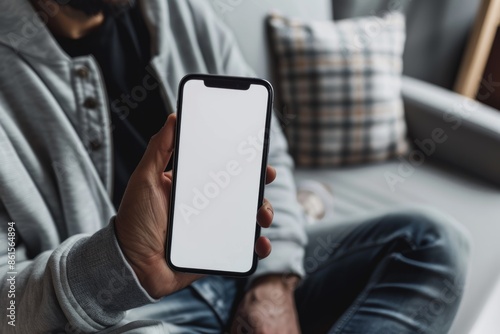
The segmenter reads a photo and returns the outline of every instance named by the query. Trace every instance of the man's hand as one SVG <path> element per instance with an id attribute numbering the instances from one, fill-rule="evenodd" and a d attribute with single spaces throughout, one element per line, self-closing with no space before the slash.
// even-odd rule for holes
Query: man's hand
<path id="1" fill-rule="evenodd" d="M 121 248 L 128 261 L 145 289 L 153 298 L 160 298 L 183 288 L 202 276 L 193 274 L 174 272 L 167 266 L 165 258 L 165 242 L 166 242 L 172 179 L 171 173 L 164 173 L 173 151 L 176 116 L 170 115 L 164 127 L 152 138 L 142 159 L 130 179 L 115 220 L 116 234 Z M 273 217 L 273 209 L 267 199 L 258 211 L 257 220 L 260 225 L 265 228 L 270 227 Z M 262 236 L 256 241 L 255 250 L 260 259 L 268 256 L 271 250 L 270 240 Z M 272 182 L 276 176 L 275 168 L 267 167 L 267 183 Z"/>
<path id="2" fill-rule="evenodd" d="M 257 334 L 300 334 L 300 328 L 294 298 L 294 291 L 299 279 L 295 276 L 286 278 L 288 277 L 277 275 L 272 275 L 259 278 L 245 295 L 236 312 L 231 328 L 231 334 L 238 334 L 248 333 Z"/>

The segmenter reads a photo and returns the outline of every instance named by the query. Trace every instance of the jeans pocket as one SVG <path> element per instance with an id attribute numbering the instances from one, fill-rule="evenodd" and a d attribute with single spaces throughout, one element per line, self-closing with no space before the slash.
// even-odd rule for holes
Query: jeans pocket
<path id="1" fill-rule="evenodd" d="M 200 295 L 213 310 L 223 325 L 227 324 L 238 290 L 237 279 L 212 276 L 213 277 L 208 277 L 193 283 L 191 287 Z"/>

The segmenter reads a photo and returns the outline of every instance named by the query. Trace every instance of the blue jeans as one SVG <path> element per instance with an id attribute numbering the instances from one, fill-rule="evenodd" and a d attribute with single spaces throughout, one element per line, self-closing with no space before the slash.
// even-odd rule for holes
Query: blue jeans
<path id="1" fill-rule="evenodd" d="M 295 291 L 295 297 L 302 333 L 352 333 L 361 334 L 446 333 L 450 328 L 461 299 L 469 252 L 468 239 L 448 218 L 436 213 L 407 212 L 385 215 L 362 222 L 333 227 L 327 234 L 322 231 L 310 234 L 310 245 L 305 256 L 306 277 Z M 163 299 L 161 302 L 132 311 L 132 319 L 149 319 L 162 320 L 171 333 L 224 333 L 231 320 L 231 314 L 243 292 L 244 280 L 215 277 L 208 277 L 190 287 Z M 241 333 L 252 333 L 252 323 L 242 322 L 239 326 Z"/>

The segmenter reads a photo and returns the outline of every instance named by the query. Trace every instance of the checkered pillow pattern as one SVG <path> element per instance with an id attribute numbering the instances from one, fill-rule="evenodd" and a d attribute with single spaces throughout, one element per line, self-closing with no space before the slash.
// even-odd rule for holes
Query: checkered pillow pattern
<path id="1" fill-rule="evenodd" d="M 399 13 L 392 13 L 382 17 L 371 17 L 343 20 L 335 22 L 305 22 L 274 15 L 268 18 L 270 43 L 274 56 L 280 102 L 287 114 L 285 128 L 289 141 L 291 153 L 299 167 L 329 167 L 381 161 L 406 153 L 409 147 L 406 137 L 406 129 L 401 91 L 402 57 L 405 41 L 405 17 Z"/>

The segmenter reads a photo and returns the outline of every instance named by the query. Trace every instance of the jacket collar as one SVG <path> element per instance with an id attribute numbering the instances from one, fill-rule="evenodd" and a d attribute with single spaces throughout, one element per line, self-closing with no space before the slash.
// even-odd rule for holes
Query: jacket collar
<path id="1" fill-rule="evenodd" d="M 45 19 L 56 14 L 58 9 L 54 6 L 44 6 L 41 11 L 36 11 L 28 0 L 0 0 L 0 44 L 6 46 L 19 54 L 39 59 L 47 63 L 65 61 L 70 61 L 71 59 L 60 47 L 44 23 Z M 158 0 L 139 0 L 138 2 L 151 35 L 152 51 L 153 59 L 157 56 L 166 54 L 167 34 L 165 33 L 168 19 L 166 1 Z"/>
<path id="2" fill-rule="evenodd" d="M 55 7 L 51 6 L 46 7 L 39 15 L 37 13 L 28 0 L 18 0 L 14 1 L 6 0 L 0 0 L 0 43 L 18 53 L 22 55 L 52 61 L 69 60 L 69 58 L 59 46 L 45 25 L 40 16 L 47 17 L 55 15 Z"/>
<path id="3" fill-rule="evenodd" d="M 168 53 L 167 44 L 169 44 L 168 29 L 168 14 L 167 1 L 163 0 L 139 0 L 138 4 L 143 14 L 144 19 L 150 33 L 151 37 L 152 56 L 154 58 L 160 55 L 167 55 Z"/>

